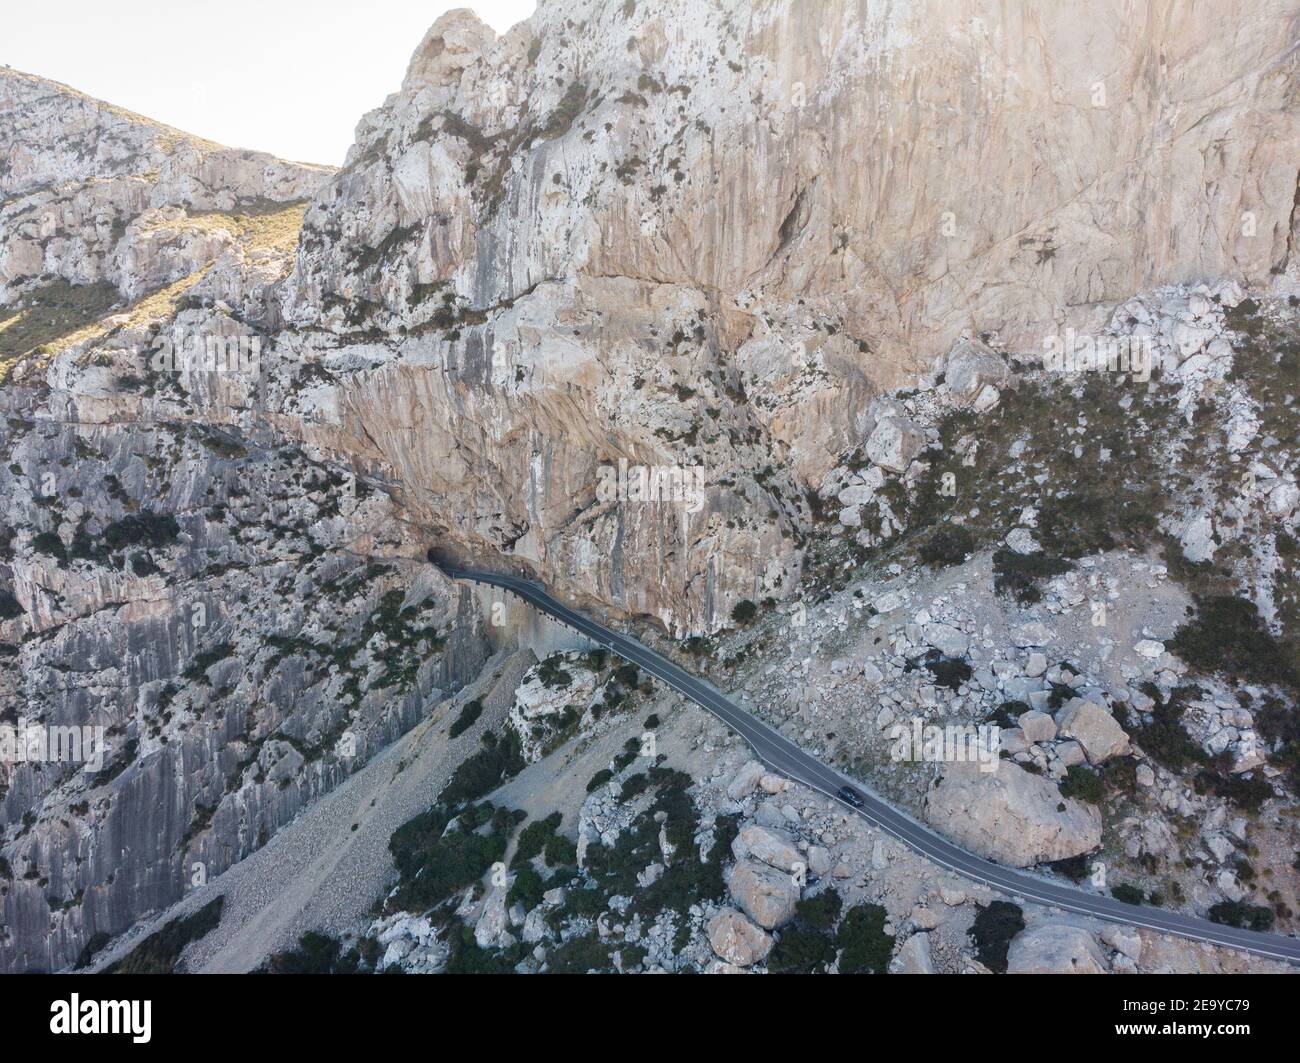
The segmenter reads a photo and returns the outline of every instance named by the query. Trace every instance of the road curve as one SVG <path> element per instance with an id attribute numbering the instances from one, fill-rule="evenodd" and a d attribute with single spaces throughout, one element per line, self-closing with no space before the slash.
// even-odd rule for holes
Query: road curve
<path id="1" fill-rule="evenodd" d="M 624 659 L 643 668 L 719 718 L 748 742 L 758 759 L 775 770 L 830 797 L 938 865 L 1013 897 L 1118 923 L 1169 933 L 1300 965 L 1300 939 L 1233 928 L 1193 916 L 1150 907 L 1132 905 L 1028 872 L 1008 868 L 963 850 L 924 825 L 875 796 L 863 783 L 839 772 L 810 756 L 778 731 L 732 703 L 717 690 L 632 638 L 611 630 L 559 602 L 536 583 L 523 578 L 456 566 L 435 560 L 431 551 L 430 560 L 450 578 L 502 588 Z M 837 793 L 844 786 L 851 786 L 863 797 L 863 806 L 857 809 Z"/>

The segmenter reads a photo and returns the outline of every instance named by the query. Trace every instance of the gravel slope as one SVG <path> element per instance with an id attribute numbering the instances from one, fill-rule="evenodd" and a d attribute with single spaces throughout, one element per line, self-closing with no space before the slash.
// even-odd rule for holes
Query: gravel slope
<path id="1" fill-rule="evenodd" d="M 321 929 L 336 933 L 357 927 L 389 885 L 394 873 L 388 848 L 389 837 L 399 825 L 430 806 L 458 764 L 476 747 L 485 728 L 500 728 L 522 675 L 537 659 L 528 650 L 491 661 L 479 680 L 436 708 L 433 714 L 280 832 L 262 849 L 105 950 L 96 960 L 96 969 L 118 958 L 168 921 L 198 909 L 219 894 L 226 897 L 220 926 L 189 948 L 183 957 L 186 970 L 207 973 L 242 973 L 258 967 L 269 954 L 296 942 L 305 931 Z M 474 726 L 450 743 L 445 733 L 464 703 L 478 696 L 485 710 Z"/>

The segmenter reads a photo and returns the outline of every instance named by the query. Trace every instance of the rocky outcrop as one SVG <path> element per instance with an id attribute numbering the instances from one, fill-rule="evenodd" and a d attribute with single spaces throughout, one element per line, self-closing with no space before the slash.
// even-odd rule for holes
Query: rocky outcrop
<path id="1" fill-rule="evenodd" d="M 924 446 L 924 433 L 920 426 L 906 417 L 891 413 L 880 417 L 866 441 L 864 452 L 869 460 L 887 471 L 899 474 L 905 472 Z"/>
<path id="2" fill-rule="evenodd" d="M 1001 391 L 1011 382 L 1011 373 L 1005 362 L 986 343 L 965 337 L 949 353 L 944 367 L 945 381 L 949 395 L 958 407 L 970 407 L 979 412 L 987 411 L 998 403 Z"/>
<path id="3" fill-rule="evenodd" d="M 755 760 L 749 760 L 736 773 L 728 785 L 727 790 L 728 795 L 732 800 L 741 801 L 756 789 L 763 778 L 766 770 L 761 763 Z"/>
<path id="4" fill-rule="evenodd" d="M 551 656 L 541 665 L 530 670 L 518 688 L 507 721 L 518 737 L 526 761 L 535 761 L 541 756 L 553 731 L 568 721 L 566 715 L 580 714 L 588 709 L 596 692 L 599 679 L 577 653 Z"/>
<path id="5" fill-rule="evenodd" d="M 926 820 L 960 845 L 976 853 L 1015 867 L 1068 858 L 1094 849 L 1101 843 L 1101 817 L 1097 809 L 1078 800 L 1062 798 L 1057 786 L 1051 780 L 1029 772 L 1010 761 L 1001 760 L 994 771 L 984 772 L 976 762 L 944 764 L 941 776 L 925 797 Z"/>

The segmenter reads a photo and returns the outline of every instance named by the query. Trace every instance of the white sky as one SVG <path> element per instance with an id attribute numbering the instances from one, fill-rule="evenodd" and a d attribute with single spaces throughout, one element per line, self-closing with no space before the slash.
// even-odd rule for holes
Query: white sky
<path id="1" fill-rule="evenodd" d="M 230 146 L 263 150 L 287 159 L 341 165 L 360 116 L 399 88 L 410 57 L 434 19 L 450 8 L 470 7 L 500 34 L 532 13 L 537 0 L 222 0 L 216 3 L 193 0 L 47 0 L 19 5 L 9 0 L 0 5 L 0 63 L 64 83 L 86 93 L 189 132 Z"/>

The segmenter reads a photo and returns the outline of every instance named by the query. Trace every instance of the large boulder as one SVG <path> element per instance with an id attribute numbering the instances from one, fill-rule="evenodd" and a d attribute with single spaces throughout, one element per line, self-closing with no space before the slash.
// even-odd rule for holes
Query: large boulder
<path id="1" fill-rule="evenodd" d="M 750 760 L 741 767 L 728 785 L 727 790 L 728 796 L 733 800 L 742 800 L 755 790 L 765 773 L 763 765 L 755 760 Z"/>
<path id="2" fill-rule="evenodd" d="M 708 924 L 707 931 L 711 946 L 718 957 L 737 967 L 747 967 L 766 958 L 773 945 L 772 938 L 743 915 L 733 910 L 726 910 L 713 917 Z"/>
<path id="3" fill-rule="evenodd" d="M 484 902 L 474 932 L 476 943 L 483 948 L 507 947 L 515 941 L 508 931 L 509 919 L 507 904 L 507 886 L 501 885 L 494 888 Z"/>
<path id="4" fill-rule="evenodd" d="M 964 657 L 969 650 L 969 638 L 966 633 L 949 624 L 940 622 L 934 622 L 924 625 L 922 635 L 926 642 L 948 657 Z"/>
<path id="5" fill-rule="evenodd" d="M 968 338 L 958 342 L 949 353 L 945 368 L 945 381 L 955 404 L 964 408 L 978 404 L 987 408 L 996 403 L 1000 389 L 1005 388 L 1011 379 L 1011 374 L 1006 364 L 994 351 L 981 341 Z"/>
<path id="6" fill-rule="evenodd" d="M 1083 928 L 1055 923 L 1049 923 L 1034 929 L 1023 931 L 1011 941 L 1008 952 L 1007 973 L 1012 974 L 1106 974 L 1107 970 L 1103 955 L 1090 933 Z"/>
<path id="7" fill-rule="evenodd" d="M 774 868 L 789 872 L 806 865 L 806 861 L 790 836 L 782 831 L 755 824 L 742 829 L 733 842 L 733 853 L 737 859 L 751 857 Z"/>
<path id="8" fill-rule="evenodd" d="M 798 886 L 790 875 L 763 864 L 748 860 L 741 860 L 734 866 L 729 879 L 729 889 L 732 897 L 745 913 L 762 928 L 772 930 L 792 919 L 800 894 Z"/>
<path id="9" fill-rule="evenodd" d="M 1058 730 L 1062 737 L 1075 739 L 1080 743 L 1090 763 L 1097 764 L 1115 756 L 1129 752 L 1129 737 L 1116 720 L 1099 704 L 1080 698 L 1070 700 L 1058 713 L 1056 719 Z"/>
<path id="10" fill-rule="evenodd" d="M 890 414 L 880 418 L 867 440 L 865 447 L 866 457 L 875 464 L 889 471 L 902 474 L 907 469 L 924 445 L 924 431 L 917 423 L 905 416 Z"/>
<path id="11" fill-rule="evenodd" d="M 929 944 L 929 933 L 914 933 L 904 944 L 889 965 L 890 973 L 901 974 L 935 974 Z"/>
<path id="12" fill-rule="evenodd" d="M 1094 850 L 1101 842 L 1101 819 L 1099 810 L 1084 802 L 1063 798 L 1056 784 L 1044 777 L 1032 774 L 1011 761 L 999 760 L 995 771 L 983 772 L 976 761 L 944 764 L 942 775 L 925 799 L 926 820 L 955 842 L 978 854 L 1012 866 L 1022 867 L 1071 857 Z"/>
<path id="13" fill-rule="evenodd" d="M 1135 928 L 1127 926 L 1109 925 L 1101 931 L 1101 940 L 1125 956 L 1135 964 L 1140 962 L 1142 955 L 1143 941 L 1141 936 Z"/>
<path id="14" fill-rule="evenodd" d="M 1036 743 L 1052 741 L 1057 735 L 1057 726 L 1052 717 L 1038 710 L 1031 710 L 1019 716 L 1018 723 L 1027 743 Z"/>

